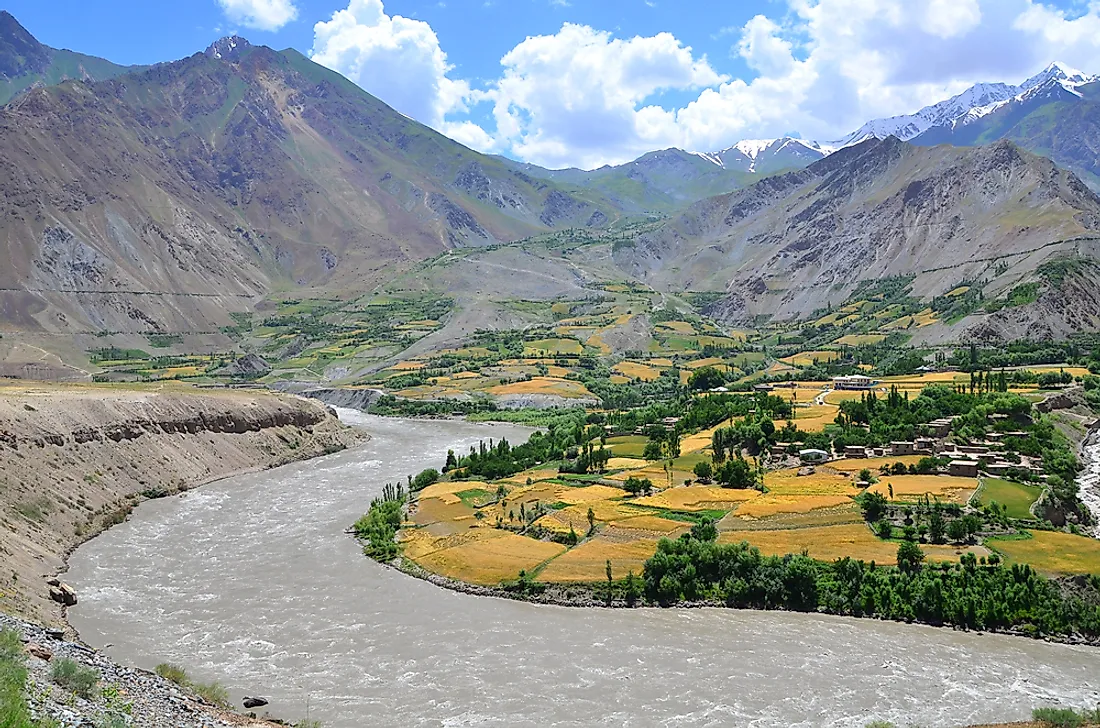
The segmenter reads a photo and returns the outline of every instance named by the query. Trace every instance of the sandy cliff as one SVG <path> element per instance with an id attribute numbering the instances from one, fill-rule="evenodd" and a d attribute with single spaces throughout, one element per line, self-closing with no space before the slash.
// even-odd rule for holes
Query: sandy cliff
<path id="1" fill-rule="evenodd" d="M 263 392 L 58 386 L 19 386 L 0 386 L 0 605 L 0 609 L 46 623 L 61 623 L 60 607 L 51 597 L 47 579 L 63 568 L 65 556 L 73 547 L 123 518 L 140 500 L 167 495 L 244 471 L 262 469 L 343 449 L 362 436 L 341 424 L 323 404 L 296 397 Z"/>

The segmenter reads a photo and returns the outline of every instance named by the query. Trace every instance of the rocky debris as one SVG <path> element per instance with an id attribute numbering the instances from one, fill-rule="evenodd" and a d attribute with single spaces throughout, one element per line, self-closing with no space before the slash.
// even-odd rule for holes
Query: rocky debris
<path id="1" fill-rule="evenodd" d="M 90 726 L 114 725 L 109 721 L 130 715 L 125 724 L 137 728 L 228 728 L 240 726 L 271 726 L 270 722 L 221 711 L 212 707 L 185 689 L 150 672 L 117 664 L 106 656 L 82 644 L 52 637 L 51 632 L 37 625 L 0 614 L 0 629 L 15 629 L 26 643 L 28 675 L 27 698 L 33 717 L 37 719 L 47 718 L 56 721 L 59 728 L 86 728 Z M 100 676 L 97 694 L 93 699 L 85 699 L 52 682 L 50 678 L 50 662 L 62 658 L 73 660 L 83 667 L 94 669 Z"/>
<path id="2" fill-rule="evenodd" d="M 250 353 L 238 359 L 229 366 L 225 368 L 225 373 L 231 376 L 243 376 L 247 377 L 262 376 L 270 372 L 272 368 L 264 358 L 254 353 Z"/>
<path id="3" fill-rule="evenodd" d="M 57 585 L 51 585 L 49 591 L 50 598 L 54 601 L 66 607 L 76 606 L 78 600 L 74 589 L 68 585 L 59 581 Z M 55 578 L 49 581 L 57 581 Z"/>
<path id="4" fill-rule="evenodd" d="M 503 409 L 565 409 L 579 407 L 599 407 L 599 400 L 591 398 L 571 398 L 548 394 L 510 394 L 494 396 L 494 402 Z"/>
<path id="5" fill-rule="evenodd" d="M 369 389 L 334 388 L 317 388 L 304 390 L 300 394 L 305 397 L 318 400 L 331 406 L 366 411 L 382 396 L 383 392 L 379 390 Z"/>

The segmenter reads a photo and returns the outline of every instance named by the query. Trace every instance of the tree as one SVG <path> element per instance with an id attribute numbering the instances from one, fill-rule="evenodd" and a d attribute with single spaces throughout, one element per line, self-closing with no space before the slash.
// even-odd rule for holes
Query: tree
<path id="1" fill-rule="evenodd" d="M 411 491 L 419 491 L 437 482 L 440 477 L 440 473 L 433 468 L 429 468 L 420 472 L 415 478 L 411 479 L 410 488 Z"/>
<path id="2" fill-rule="evenodd" d="M 717 540 L 718 532 L 714 520 L 709 518 L 704 518 L 692 526 L 690 533 L 691 538 L 705 542 L 713 542 Z"/>
<path id="3" fill-rule="evenodd" d="M 949 539 L 956 543 L 960 543 L 968 537 L 966 525 L 962 519 L 953 519 L 947 526 L 946 532 Z"/>
<path id="4" fill-rule="evenodd" d="M 879 521 L 885 514 L 887 510 L 888 502 L 885 496 L 876 491 L 866 491 L 855 498 L 856 501 L 862 509 L 865 520 L 872 522 Z"/>
<path id="5" fill-rule="evenodd" d="M 897 557 L 898 567 L 903 573 L 912 574 L 920 570 L 924 557 L 924 553 L 916 543 L 911 541 L 904 541 L 898 546 Z"/>
<path id="6" fill-rule="evenodd" d="M 652 491 L 653 487 L 652 481 L 647 478 L 639 478 L 632 476 L 626 479 L 623 484 L 623 489 L 632 495 L 646 494 Z"/>
<path id="7" fill-rule="evenodd" d="M 723 487 L 745 489 L 756 486 L 756 474 L 750 464 L 738 453 L 736 457 L 725 462 L 718 471 L 717 477 Z"/>
<path id="8" fill-rule="evenodd" d="M 929 538 L 933 544 L 941 544 L 945 542 L 946 525 L 942 515 L 939 509 L 935 508 L 929 517 L 928 524 L 928 534 Z"/>
<path id="9" fill-rule="evenodd" d="M 606 561 L 607 597 L 607 604 L 610 608 L 612 604 L 613 594 L 613 579 L 611 562 L 608 558 Z"/>
<path id="10" fill-rule="evenodd" d="M 700 461 L 694 466 L 693 471 L 697 479 L 704 482 L 710 482 L 713 476 L 713 468 L 710 462 L 704 461 Z"/>
<path id="11" fill-rule="evenodd" d="M 698 369 L 693 373 L 689 379 L 688 384 L 689 388 L 694 391 L 707 391 L 721 386 L 725 383 L 725 379 L 721 372 L 710 366 L 706 366 Z"/>
<path id="12" fill-rule="evenodd" d="M 858 480 L 864 482 L 873 483 L 877 480 L 869 468 L 864 468 L 859 472 L 858 476 Z"/>
<path id="13" fill-rule="evenodd" d="M 635 575 L 633 571 L 629 571 L 624 584 L 624 595 L 628 606 L 632 607 L 635 606 L 638 600 L 642 596 L 643 586 L 642 581 Z"/>
<path id="14" fill-rule="evenodd" d="M 590 535 L 594 532 L 595 528 L 595 517 L 594 510 L 589 506 L 587 513 L 587 518 L 589 525 L 589 529 L 588 534 Z"/>

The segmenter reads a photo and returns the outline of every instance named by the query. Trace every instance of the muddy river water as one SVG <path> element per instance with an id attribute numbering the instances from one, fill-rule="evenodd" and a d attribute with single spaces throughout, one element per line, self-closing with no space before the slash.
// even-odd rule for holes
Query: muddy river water
<path id="1" fill-rule="evenodd" d="M 1040 704 L 1094 705 L 1100 701 L 1100 650 L 899 624 L 811 615 L 723 610 L 612 610 L 551 607 L 452 593 L 369 561 L 345 531 L 386 483 L 440 463 L 448 447 L 465 449 L 482 437 L 524 439 L 521 427 L 381 419 L 343 410 L 342 416 L 368 429 L 374 439 L 354 451 L 209 485 L 184 496 L 145 503 L 124 523 L 82 547 L 73 556 L 67 580 L 77 588 L 81 602 L 69 615 L 84 639 L 123 662 L 150 668 L 162 660 L 180 663 L 195 679 L 220 681 L 235 697 L 258 694 L 270 698 L 272 714 L 291 719 L 313 716 L 327 728 L 374 726 L 862 726 L 872 718 L 932 727 L 1027 717 Z"/>

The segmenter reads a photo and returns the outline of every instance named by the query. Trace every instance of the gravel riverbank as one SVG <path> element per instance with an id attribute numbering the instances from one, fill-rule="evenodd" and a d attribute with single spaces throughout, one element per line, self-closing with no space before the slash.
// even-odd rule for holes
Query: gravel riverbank
<path id="1" fill-rule="evenodd" d="M 22 636 L 27 652 L 28 681 L 26 694 L 34 718 L 51 718 L 62 728 L 88 728 L 111 725 L 111 717 L 125 716 L 127 725 L 142 728 L 232 728 L 242 726 L 273 726 L 272 722 L 222 711 L 185 689 L 150 672 L 117 664 L 101 653 L 79 642 L 66 640 L 58 630 L 48 629 L 17 618 L 0 614 L 0 629 L 14 629 Z M 51 681 L 51 664 L 66 657 L 100 675 L 95 699 L 87 700 Z"/>

